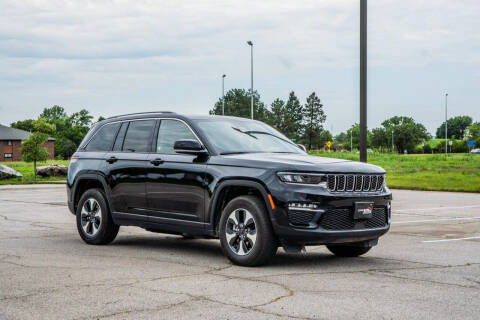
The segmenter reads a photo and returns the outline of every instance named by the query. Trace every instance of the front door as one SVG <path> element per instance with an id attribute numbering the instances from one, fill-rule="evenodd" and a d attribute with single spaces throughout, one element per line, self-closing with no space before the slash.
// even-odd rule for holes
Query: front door
<path id="1" fill-rule="evenodd" d="M 173 147 L 175 141 L 183 139 L 198 139 L 187 124 L 182 121 L 173 119 L 163 119 L 160 123 L 157 136 L 157 141 L 154 152 L 148 156 L 146 185 L 147 203 L 153 220 L 173 223 L 178 220 L 197 222 L 204 222 L 204 178 L 206 166 L 205 160 L 201 160 L 196 156 L 176 153 Z"/>

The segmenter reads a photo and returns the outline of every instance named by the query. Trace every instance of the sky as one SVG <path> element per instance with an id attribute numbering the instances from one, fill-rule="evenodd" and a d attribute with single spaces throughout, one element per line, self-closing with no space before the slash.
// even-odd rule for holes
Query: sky
<path id="1" fill-rule="evenodd" d="M 325 127 L 336 135 L 359 120 L 359 0 L 243 1 L 112 1 L 14 1 L 0 0 L 0 123 L 9 124 L 14 121 L 37 117 L 45 107 L 61 104 L 69 114 L 85 107 L 96 117 L 143 111 L 168 110 L 186 114 L 207 114 L 221 95 L 221 75 L 226 73 L 225 88 L 250 88 L 250 48 L 245 42 L 250 39 L 254 44 L 254 88 L 260 93 L 262 101 L 268 105 L 276 98 L 286 99 L 293 89 L 303 104 L 313 90 L 320 97 L 327 115 Z M 444 97 L 448 91 L 448 116 L 468 115 L 480 122 L 480 1 L 402 0 L 371 0 L 368 4 L 368 128 L 379 127 L 383 120 L 395 115 L 409 116 L 426 126 L 431 133 L 445 120 Z"/>

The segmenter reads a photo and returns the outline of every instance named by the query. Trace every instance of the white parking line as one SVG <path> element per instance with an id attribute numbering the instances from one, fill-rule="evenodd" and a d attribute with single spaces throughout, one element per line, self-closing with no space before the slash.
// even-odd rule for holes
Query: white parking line
<path id="1" fill-rule="evenodd" d="M 444 218 L 436 219 L 416 220 L 402 221 L 396 222 L 392 222 L 392 224 L 407 224 L 414 223 L 433 222 L 451 221 L 462 220 L 480 220 L 480 217 L 460 217 L 458 218 Z"/>
<path id="2" fill-rule="evenodd" d="M 461 238 L 448 239 L 430 240 L 422 241 L 423 243 L 427 243 L 444 242 L 452 241 L 467 240 L 476 239 L 480 239 L 480 235 L 478 236 L 477 236 Z"/>

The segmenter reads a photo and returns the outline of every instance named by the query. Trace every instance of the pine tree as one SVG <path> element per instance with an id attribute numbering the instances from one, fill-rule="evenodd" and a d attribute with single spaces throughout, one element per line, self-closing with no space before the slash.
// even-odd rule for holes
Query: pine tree
<path id="1" fill-rule="evenodd" d="M 326 116 L 324 112 L 323 107 L 320 100 L 314 91 L 307 99 L 305 105 L 303 109 L 303 129 L 304 133 L 303 135 L 303 139 L 307 145 L 307 149 L 310 150 L 312 149 L 312 145 L 319 141 L 322 135 L 323 128 L 323 124 L 326 120 Z"/>
<path id="2" fill-rule="evenodd" d="M 297 142 L 301 135 L 302 124 L 303 114 L 303 107 L 293 91 L 289 93 L 289 97 L 285 105 L 284 112 L 284 129 L 282 133 L 288 137 L 292 139 L 293 137 Z"/>

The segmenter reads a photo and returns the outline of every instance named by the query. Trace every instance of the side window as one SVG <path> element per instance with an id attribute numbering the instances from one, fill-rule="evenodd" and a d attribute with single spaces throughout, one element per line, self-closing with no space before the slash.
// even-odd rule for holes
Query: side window
<path id="1" fill-rule="evenodd" d="M 128 126 L 128 122 L 124 122 L 121 127 L 118 133 L 114 144 L 113 151 L 121 151 L 125 135 L 126 130 Z"/>
<path id="2" fill-rule="evenodd" d="M 110 151 L 116 134 L 121 123 L 114 123 L 112 124 L 107 124 L 102 127 L 99 130 L 89 142 L 85 149 L 87 151 Z"/>
<path id="3" fill-rule="evenodd" d="M 124 141 L 122 150 L 126 151 L 137 152 L 146 152 L 150 151 L 152 133 L 155 126 L 155 120 L 144 120 L 142 121 L 139 120 L 135 121 L 131 121 L 129 124 Z"/>
<path id="4" fill-rule="evenodd" d="M 161 120 L 158 134 L 157 147 L 157 153 L 170 154 L 176 154 L 173 148 L 175 141 L 183 139 L 197 139 L 190 129 L 185 124 L 180 121 L 174 120 Z"/>

